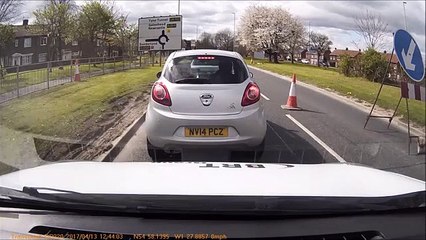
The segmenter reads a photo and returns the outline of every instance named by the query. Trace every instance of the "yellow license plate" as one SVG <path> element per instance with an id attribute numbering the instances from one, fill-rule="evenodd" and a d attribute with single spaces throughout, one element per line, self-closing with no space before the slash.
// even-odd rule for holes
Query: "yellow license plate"
<path id="1" fill-rule="evenodd" d="M 228 137 L 228 128 L 226 127 L 186 127 L 185 130 L 185 137 Z"/>

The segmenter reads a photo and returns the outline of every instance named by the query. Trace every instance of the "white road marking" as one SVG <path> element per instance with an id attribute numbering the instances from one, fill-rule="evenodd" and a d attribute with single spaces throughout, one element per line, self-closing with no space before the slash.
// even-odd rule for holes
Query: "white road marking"
<path id="1" fill-rule="evenodd" d="M 366 106 L 362 103 L 356 102 L 355 100 L 349 99 L 345 96 L 343 96 L 329 90 L 324 89 L 299 81 L 298 81 L 297 85 L 308 89 L 316 92 L 340 102 L 354 108 L 367 114 L 371 111 L 371 106 Z M 254 69 L 261 72 L 289 82 L 293 81 L 290 77 L 286 77 L 279 74 L 275 73 L 253 66 L 249 66 L 250 69 Z M 407 124 L 397 119 L 394 120 L 398 123 L 393 126 L 405 134 L 407 130 Z M 411 131 L 414 131 L 418 135 L 424 136 L 424 131 L 416 128 L 412 128 Z M 379 119 L 387 124 L 389 120 L 382 118 Z"/>
<path id="2" fill-rule="evenodd" d="M 261 96 L 266 100 L 269 101 L 270 100 L 267 96 L 262 93 L 261 92 Z"/>
<path id="3" fill-rule="evenodd" d="M 325 143 L 319 138 L 315 135 L 308 129 L 304 126 L 298 121 L 289 114 L 286 114 L 286 118 L 287 117 L 292 121 L 300 128 L 316 141 L 319 144 L 325 149 L 340 162 L 344 163 L 346 161 L 332 149 Z"/>

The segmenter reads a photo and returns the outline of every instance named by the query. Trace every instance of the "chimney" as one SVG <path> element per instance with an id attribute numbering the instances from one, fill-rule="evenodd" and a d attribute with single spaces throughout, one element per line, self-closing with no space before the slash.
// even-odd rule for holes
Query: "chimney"
<path id="1" fill-rule="evenodd" d="M 28 19 L 24 19 L 23 22 L 23 26 L 28 26 L 29 20 Z"/>
<path id="2" fill-rule="evenodd" d="M 347 46 L 345 50 L 348 51 L 348 50 Z"/>

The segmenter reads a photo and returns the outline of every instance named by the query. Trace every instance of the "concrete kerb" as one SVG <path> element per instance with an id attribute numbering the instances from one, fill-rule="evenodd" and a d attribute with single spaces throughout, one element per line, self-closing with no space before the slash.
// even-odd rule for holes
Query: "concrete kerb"
<path id="1" fill-rule="evenodd" d="M 119 154 L 132 137 L 136 132 L 142 125 L 145 120 L 146 115 L 146 111 L 145 111 L 140 118 L 136 119 L 124 132 L 123 134 L 112 142 L 113 147 L 112 145 L 111 149 L 99 156 L 96 161 L 103 162 L 113 162 L 114 160 Z"/>
<path id="2" fill-rule="evenodd" d="M 349 98 L 345 96 L 340 95 L 335 92 L 324 89 L 299 81 L 296 83 L 301 86 L 317 92 L 321 93 L 341 102 L 356 108 L 357 109 L 366 113 L 366 118 L 372 107 L 368 107 L 361 103 L 354 100 L 354 98 Z M 248 67 L 262 72 L 287 81 L 290 82 L 293 80 L 289 77 L 283 76 L 282 75 L 252 66 Z M 400 130 L 406 132 L 408 125 L 399 119 L 395 117 L 391 123 Z M 421 129 L 411 127 L 411 132 L 420 137 L 425 137 L 425 132 Z M 387 111 L 379 107 L 376 107 L 377 110 L 382 111 Z M 379 119 L 387 123 L 388 123 L 388 119 Z"/>

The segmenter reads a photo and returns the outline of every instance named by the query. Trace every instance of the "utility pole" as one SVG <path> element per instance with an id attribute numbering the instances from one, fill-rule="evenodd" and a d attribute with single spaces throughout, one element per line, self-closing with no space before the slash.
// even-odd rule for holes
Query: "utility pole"
<path id="1" fill-rule="evenodd" d="M 180 15 L 180 0 L 178 0 L 178 15 Z"/>
<path id="2" fill-rule="evenodd" d="M 404 18 L 405 28 L 406 32 L 407 30 L 407 25 L 406 14 L 405 5 L 408 3 L 405 1 L 403 1 Z"/>
<path id="3" fill-rule="evenodd" d="M 308 50 L 310 50 L 310 45 L 311 47 L 310 42 L 311 38 L 310 25 L 310 21 L 308 21 Z"/>
<path id="4" fill-rule="evenodd" d="M 235 51 L 235 45 L 236 31 L 235 33 L 236 29 L 236 14 L 235 12 L 231 13 L 233 14 L 233 24 L 234 22 L 233 29 L 233 51 Z"/>

